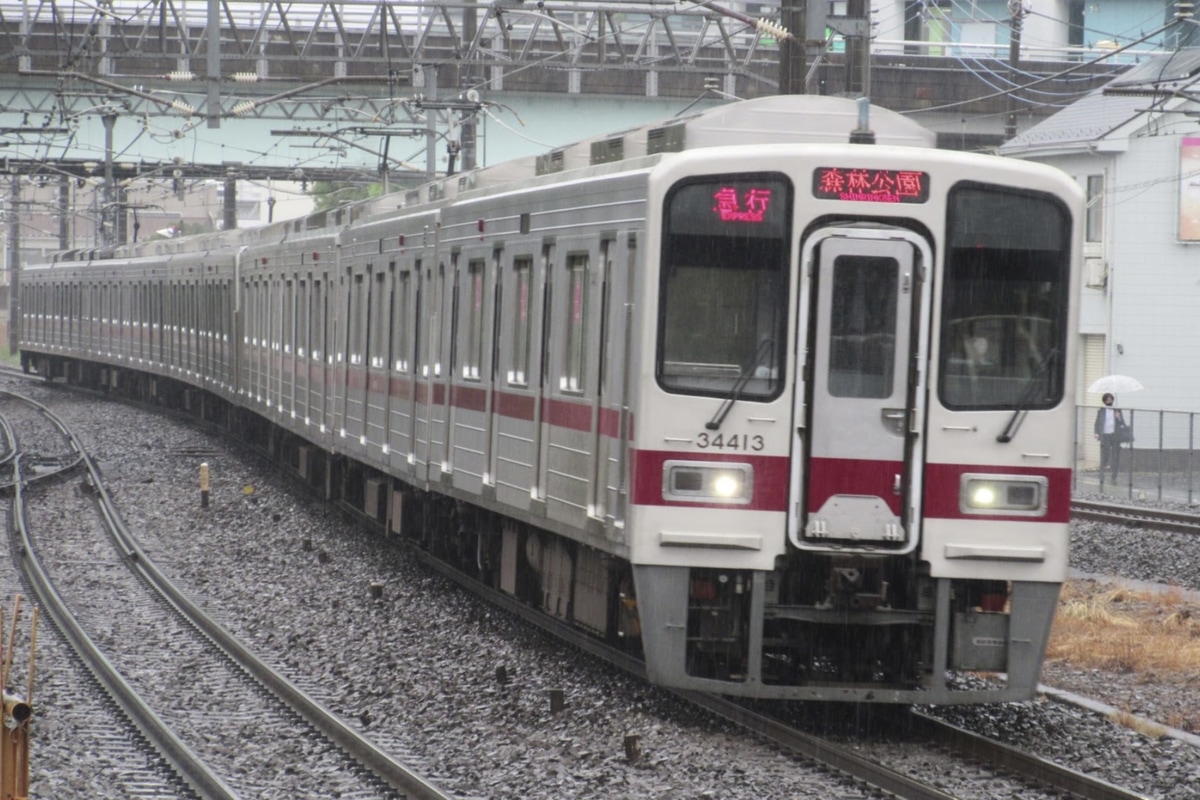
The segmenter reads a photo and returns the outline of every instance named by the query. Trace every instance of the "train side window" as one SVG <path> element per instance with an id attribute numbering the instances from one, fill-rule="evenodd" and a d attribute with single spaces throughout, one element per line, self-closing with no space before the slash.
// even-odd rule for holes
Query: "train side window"
<path id="1" fill-rule="evenodd" d="M 466 345 L 461 370 L 462 377 L 471 380 L 479 380 L 481 376 L 481 366 L 484 341 L 484 307 L 485 261 L 481 259 L 473 259 L 468 264 L 466 308 Z"/>
<path id="2" fill-rule="evenodd" d="M 518 386 L 528 386 L 531 348 L 532 317 L 531 312 L 532 271 L 533 259 L 529 256 L 516 257 L 513 264 L 514 286 L 514 304 L 512 320 L 512 346 L 511 367 L 508 372 L 507 379 L 509 385 Z"/>
<path id="3" fill-rule="evenodd" d="M 1046 409 L 1056 406 L 1064 396 L 1066 323 L 1070 298 L 1071 220 L 1068 210 L 1055 198 L 1032 191 L 965 183 L 951 190 L 948 200 L 948 236 L 942 306 L 938 391 L 945 407 L 958 410 Z"/>
<path id="4" fill-rule="evenodd" d="M 660 387 L 671 392 L 725 397 L 735 391 L 742 400 L 770 400 L 782 393 L 785 369 L 791 212 L 794 191 L 790 181 L 776 173 L 707 176 L 683 181 L 669 191 L 665 200 L 663 241 L 660 257 L 659 311 L 656 374 Z"/>
<path id="5" fill-rule="evenodd" d="M 564 353 L 563 372 L 560 378 L 560 389 L 569 392 L 584 392 L 584 373 L 586 361 L 586 349 L 588 254 L 569 254 L 567 258 L 568 281 L 566 303 L 566 324 L 565 329 L 566 339 Z"/>

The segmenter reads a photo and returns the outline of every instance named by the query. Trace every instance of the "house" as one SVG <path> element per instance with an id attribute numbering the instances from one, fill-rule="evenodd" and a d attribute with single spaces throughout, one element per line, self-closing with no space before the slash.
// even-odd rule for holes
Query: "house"
<path id="1" fill-rule="evenodd" d="M 1008 141 L 998 149 L 1004 155 L 1045 162 L 1072 174 L 1086 191 L 1087 213 L 1084 225 L 1084 272 L 1080 287 L 1081 315 L 1078 333 L 1082 362 L 1078 379 L 1080 405 L 1099 406 L 1100 395 L 1083 391 L 1097 378 L 1112 373 L 1134 376 L 1145 388 L 1135 394 L 1118 395 L 1118 405 L 1131 409 L 1142 423 L 1137 446 L 1184 453 L 1200 447 L 1200 383 L 1200 50 L 1199 46 L 1149 58 L 1100 89 Z M 1082 411 L 1079 422 L 1081 454 L 1088 461 L 1091 449 L 1090 412 Z"/>

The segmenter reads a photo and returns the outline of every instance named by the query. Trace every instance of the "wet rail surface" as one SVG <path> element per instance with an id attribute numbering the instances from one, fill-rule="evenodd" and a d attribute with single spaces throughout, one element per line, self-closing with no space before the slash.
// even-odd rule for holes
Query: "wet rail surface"
<path id="1" fill-rule="evenodd" d="M 1191 513 L 1089 500 L 1073 500 L 1071 504 L 1071 512 L 1074 519 L 1105 522 L 1119 524 L 1131 527 L 1140 527 L 1194 534 L 1200 534 L 1200 515 Z"/>
<path id="2" fill-rule="evenodd" d="M 18 536 L 22 565 L 41 605 L 108 693 L 191 791 L 203 798 L 284 797 L 295 790 L 295 778 L 278 779 L 289 765 L 305 764 L 313 795 L 449 800 L 393 754 L 385 753 L 264 663 L 190 601 L 158 570 L 120 519 L 94 462 L 49 410 L 29 401 L 62 436 L 51 461 L 65 466 L 42 475 L 61 478 L 30 485 L 33 476 L 21 470 L 25 446 L 20 429 L 11 439 L 14 535 Z M 45 443 L 47 433 L 27 438 Z M 75 473 L 83 482 L 61 480 Z M 47 458 L 34 456 L 31 461 L 46 464 Z M 8 393 L 6 401 L 22 399 Z"/>

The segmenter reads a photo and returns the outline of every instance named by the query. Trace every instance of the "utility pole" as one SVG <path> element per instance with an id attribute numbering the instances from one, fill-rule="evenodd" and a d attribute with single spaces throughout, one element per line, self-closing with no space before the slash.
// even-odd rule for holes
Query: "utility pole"
<path id="1" fill-rule="evenodd" d="M 102 116 L 105 133 L 104 185 L 100 219 L 101 247 L 121 242 L 116 238 L 117 228 L 116 222 L 118 213 L 116 188 L 114 184 L 114 129 L 117 118 L 115 114 L 107 113 Z"/>
<path id="2" fill-rule="evenodd" d="M 805 77 L 805 49 L 809 44 L 802 35 L 796 35 L 778 41 L 780 63 L 779 94 L 806 94 Z M 780 8 L 780 23 L 782 27 L 797 34 L 806 31 L 807 5 L 810 1 L 815 4 L 823 4 L 827 0 L 782 0 Z"/>
<path id="3" fill-rule="evenodd" d="M 68 175 L 60 175 L 58 188 L 59 238 L 58 246 L 60 250 L 69 250 L 72 246 L 72 220 L 71 210 L 72 206 L 71 199 L 71 186 L 73 179 Z"/>
<path id="4" fill-rule="evenodd" d="M 21 176 L 14 173 L 10 177 L 11 189 L 8 224 L 9 315 L 8 334 L 9 355 L 16 353 L 21 338 L 20 298 L 19 294 L 20 272 L 20 228 L 19 213 L 21 192 L 20 187 Z"/>
<path id="5" fill-rule="evenodd" d="M 846 66 L 846 95 L 853 97 L 870 97 L 870 72 L 869 53 L 870 33 L 869 6 L 865 0 L 846 0 L 846 16 L 852 31 L 843 31 L 845 38 Z"/>
<path id="6" fill-rule="evenodd" d="M 233 230 L 238 227 L 237 204 L 237 176 L 231 170 L 227 173 L 224 183 L 223 208 L 223 230 Z"/>
<path id="7" fill-rule="evenodd" d="M 1011 25 L 1009 49 L 1009 76 L 1011 85 L 1007 99 L 1008 112 L 1006 120 L 1005 136 L 1010 139 L 1016 136 L 1017 130 L 1015 87 L 1019 81 L 1019 71 L 1021 35 L 1023 24 L 1023 19 L 1026 13 L 1022 0 L 1008 0 L 1008 8 L 1010 12 Z"/>

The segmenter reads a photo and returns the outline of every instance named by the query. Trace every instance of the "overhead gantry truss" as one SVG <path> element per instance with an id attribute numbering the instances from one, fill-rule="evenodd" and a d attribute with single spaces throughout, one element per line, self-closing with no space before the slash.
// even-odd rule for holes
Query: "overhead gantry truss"
<path id="1" fill-rule="evenodd" d="M 214 120 L 230 116 L 323 119 L 332 105 L 352 105 L 372 119 L 388 115 L 402 97 L 507 90 L 693 97 L 703 91 L 705 78 L 739 76 L 769 92 L 778 84 L 779 40 L 790 35 L 769 19 L 753 19 L 734 9 L 706 3 L 613 0 L 602 3 L 508 0 L 487 3 L 294 0 L 287 2 L 237 2 L 233 0 L 75 0 L 0 0 L 0 102 L 8 109 L 65 116 L 118 95 L 128 113 L 176 113 Z M 772 0 L 755 8 L 771 9 Z"/>

